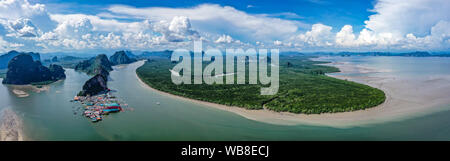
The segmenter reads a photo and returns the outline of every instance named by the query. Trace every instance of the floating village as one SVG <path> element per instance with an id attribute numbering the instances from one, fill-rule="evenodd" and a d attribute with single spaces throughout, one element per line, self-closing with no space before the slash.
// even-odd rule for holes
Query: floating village
<path id="1" fill-rule="evenodd" d="M 113 113 L 121 112 L 128 108 L 128 104 L 123 103 L 115 96 L 111 95 L 111 91 L 109 91 L 103 94 L 92 96 L 75 96 L 73 100 L 70 101 L 73 102 L 79 102 L 82 106 L 82 115 L 88 118 L 93 122 L 97 122 L 103 120 L 103 117 L 108 114 Z"/>

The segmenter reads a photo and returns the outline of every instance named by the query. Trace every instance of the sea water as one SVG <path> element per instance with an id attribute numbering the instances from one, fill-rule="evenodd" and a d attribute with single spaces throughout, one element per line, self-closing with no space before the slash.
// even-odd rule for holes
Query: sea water
<path id="1" fill-rule="evenodd" d="M 445 110 L 421 116 L 400 120 L 347 128 L 338 128 L 319 126 L 301 125 L 289 126 L 268 124 L 247 119 L 236 114 L 164 95 L 146 88 L 139 83 L 134 70 L 143 63 L 139 62 L 129 65 L 120 67 L 111 72 L 109 87 L 115 91 L 115 95 L 129 105 L 126 111 L 108 115 L 101 122 L 93 123 L 88 119 L 84 118 L 79 111 L 80 104 L 69 102 L 78 92 L 89 76 L 70 69 L 66 69 L 66 80 L 51 84 L 49 90 L 38 93 L 30 92 L 30 96 L 21 98 L 14 95 L 10 86 L 0 84 L 0 109 L 7 108 L 12 108 L 23 120 L 25 136 L 27 140 L 450 140 L 450 110 Z M 393 57 L 330 57 L 326 60 L 339 61 L 353 63 L 379 69 L 388 69 L 392 71 L 372 74 L 401 74 L 407 77 L 420 77 L 428 75 L 450 75 L 450 58 Z M 444 105 L 442 110 L 450 106 Z"/>

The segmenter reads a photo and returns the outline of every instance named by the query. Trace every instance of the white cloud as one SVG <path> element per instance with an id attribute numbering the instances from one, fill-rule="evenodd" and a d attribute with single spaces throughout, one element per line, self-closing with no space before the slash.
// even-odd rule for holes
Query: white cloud
<path id="1" fill-rule="evenodd" d="M 225 34 L 221 36 L 214 42 L 217 43 L 232 43 L 234 41 L 232 37 L 228 35 L 225 35 Z"/>
<path id="2" fill-rule="evenodd" d="M 25 45 L 17 43 L 13 43 L 7 42 L 7 41 L 3 39 L 4 38 L 0 36 L 0 52 L 4 52 L 9 50 L 18 49 L 16 48 L 21 47 Z"/>
<path id="3" fill-rule="evenodd" d="M 120 22 L 116 20 L 104 19 L 93 15 L 75 14 L 69 14 L 65 15 L 59 14 L 55 14 L 50 16 L 54 21 L 58 22 L 58 26 L 52 31 L 42 35 L 39 40 L 47 42 L 47 44 L 40 44 L 45 48 L 64 48 L 68 49 L 72 48 L 81 50 L 82 49 L 121 49 L 125 48 L 130 49 L 143 49 L 147 48 L 152 44 L 148 43 L 155 40 L 153 33 L 152 26 L 148 20 L 144 20 L 139 22 Z"/>
<path id="4" fill-rule="evenodd" d="M 55 23 L 51 21 L 45 8 L 45 5 L 41 4 L 31 4 L 26 0 L 4 0 L 0 1 L 0 19 L 9 20 L 15 21 L 15 20 L 23 18 L 28 19 L 34 23 L 36 27 L 44 31 L 48 31 L 52 29 L 54 27 Z"/>
<path id="5" fill-rule="evenodd" d="M 155 24 L 155 28 L 154 26 L 155 31 L 160 33 L 163 35 L 163 39 L 167 40 L 169 42 L 179 42 L 183 41 L 196 39 L 200 38 L 200 37 L 197 31 L 196 31 L 191 28 L 191 24 L 189 18 L 188 18 L 184 16 L 175 16 L 170 22 L 170 23 L 162 19 L 159 23 Z"/>
<path id="6" fill-rule="evenodd" d="M 88 19 L 92 25 L 92 30 L 95 31 L 116 32 L 137 32 L 145 30 L 150 29 L 150 21 L 146 20 L 139 22 L 121 22 L 117 20 L 113 19 L 104 19 L 97 16 L 92 15 L 78 14 L 51 14 L 51 19 L 59 23 L 59 24 L 66 23 L 78 22 L 84 19 Z"/>
<path id="7" fill-rule="evenodd" d="M 84 35 L 92 33 L 93 29 L 93 26 L 88 18 L 82 17 L 84 18 L 76 19 L 65 19 L 65 21 L 60 22 L 60 23 L 54 31 L 58 36 L 63 37 L 73 37 L 80 38 Z"/>
<path id="8" fill-rule="evenodd" d="M 344 25 L 338 33 L 331 33 L 331 27 L 326 25 L 318 24 L 313 25 L 310 31 L 296 36 L 288 40 L 295 42 L 294 46 L 298 46 L 311 49 L 322 49 L 326 46 L 328 50 L 338 49 L 349 50 L 407 50 L 450 50 L 450 10 L 448 10 L 450 3 L 442 0 L 433 0 L 429 1 L 421 0 L 414 0 L 410 1 L 402 0 L 381 0 L 377 2 L 374 10 L 375 14 L 370 16 L 368 21 L 366 21 L 366 28 L 362 29 L 359 34 L 355 34 L 351 25 Z"/>
<path id="9" fill-rule="evenodd" d="M 450 4 L 448 0 L 378 0 L 373 10 L 376 14 L 369 16 L 369 20 L 366 21 L 366 28 L 379 33 L 387 32 L 392 33 L 395 35 L 405 35 L 411 33 L 421 36 L 425 36 L 429 34 L 431 27 L 435 26 L 439 21 L 444 20 L 450 20 Z"/>
<path id="10" fill-rule="evenodd" d="M 45 5 L 39 4 L 32 5 L 26 0 L 3 0 L 1 1 L 0 2 L 0 18 L 9 19 L 17 19 L 25 17 L 32 17 L 36 15 L 44 15 L 46 14 L 45 9 Z"/>
<path id="11" fill-rule="evenodd" d="M 151 44 L 156 44 L 185 41 L 193 39 L 199 39 L 199 33 L 192 29 L 189 19 L 181 16 L 173 18 L 170 22 L 163 20 L 152 23 L 148 20 L 146 20 L 135 22 L 122 22 L 115 20 L 101 18 L 97 16 L 78 14 L 72 14 L 66 15 L 56 14 L 51 16 L 51 18 L 59 23 L 58 27 L 53 32 L 56 34 L 50 33 L 46 33 L 44 36 L 51 38 L 55 36 L 65 38 L 69 37 L 79 39 L 83 37 L 92 39 L 92 43 L 96 44 L 99 42 L 106 43 L 106 47 L 100 44 L 96 45 L 91 45 L 91 47 L 112 48 L 122 48 L 127 47 L 131 49 L 140 48 L 148 48 Z M 67 41 L 70 42 L 78 42 L 76 41 Z M 56 45 L 60 45 L 63 43 L 59 43 Z"/>
<path id="12" fill-rule="evenodd" d="M 354 45 L 355 41 L 355 35 L 353 33 L 353 29 L 351 25 L 346 25 L 336 34 L 336 38 L 335 40 L 337 45 L 344 46 L 350 46 Z"/>
<path id="13" fill-rule="evenodd" d="M 345 25 L 337 34 L 336 32 L 335 44 L 336 42 L 336 47 L 351 48 L 370 47 L 376 49 L 386 48 L 387 46 L 399 44 L 402 38 L 403 37 L 396 37 L 391 33 L 378 33 L 371 31 L 367 29 L 364 29 L 360 32 L 358 37 L 356 38 L 355 34 L 353 33 L 353 29 L 351 25 Z"/>
<path id="14" fill-rule="evenodd" d="M 7 24 L 3 24 L 9 29 L 10 34 L 8 34 L 8 36 L 21 37 L 33 37 L 40 36 L 38 35 L 42 32 L 30 21 L 32 20 L 28 19 L 21 18 L 14 21 L 8 21 Z"/>
<path id="15" fill-rule="evenodd" d="M 234 37 L 240 37 L 245 40 L 260 41 L 266 41 L 272 39 L 283 39 L 288 37 L 297 31 L 299 25 L 303 25 L 301 22 L 269 17 L 264 15 L 253 15 L 236 9 L 232 7 L 209 4 L 205 4 L 190 8 L 163 8 L 159 7 L 141 8 L 136 8 L 128 6 L 112 6 L 108 10 L 116 14 L 123 14 L 135 17 L 156 20 L 164 20 L 168 21 L 177 16 L 185 16 L 190 19 L 193 27 L 198 30 L 215 34 L 220 34 L 227 33 Z"/>
<path id="16" fill-rule="evenodd" d="M 426 50 L 431 48 L 434 49 L 450 50 L 450 22 L 446 21 L 441 21 L 431 28 L 431 34 L 423 37 L 416 37 L 415 35 L 411 33 L 406 35 L 406 37 L 402 46 L 402 48 L 407 48 L 405 49 L 414 48 Z"/>
<path id="17" fill-rule="evenodd" d="M 450 22 L 448 21 L 439 21 L 436 25 L 431 28 L 431 36 L 438 41 L 448 41 L 450 38 Z"/>
<path id="18" fill-rule="evenodd" d="M 283 44 L 282 41 L 276 40 L 273 42 L 274 45 L 279 46 Z"/>
<path id="19" fill-rule="evenodd" d="M 300 34 L 296 36 L 292 39 L 294 42 L 303 43 L 303 46 L 321 47 L 325 47 L 330 46 L 333 44 L 334 40 L 334 35 L 331 31 L 333 27 L 321 24 L 314 24 L 311 29 L 311 30 L 303 34 Z"/>

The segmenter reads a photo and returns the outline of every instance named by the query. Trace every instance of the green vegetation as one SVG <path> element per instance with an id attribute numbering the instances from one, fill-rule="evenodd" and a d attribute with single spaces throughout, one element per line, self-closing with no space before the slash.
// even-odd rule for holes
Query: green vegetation
<path id="1" fill-rule="evenodd" d="M 37 86 L 39 89 L 39 87 L 44 85 L 48 85 L 57 81 L 44 81 L 42 82 L 34 82 L 30 83 L 30 85 Z"/>
<path id="2" fill-rule="evenodd" d="M 57 61 L 55 61 L 54 56 L 53 60 L 43 61 L 44 65 L 56 64 L 62 66 L 64 68 L 70 68 L 74 69 L 76 66 L 78 64 L 83 61 L 88 59 L 89 58 L 85 58 L 70 56 L 65 56 L 61 58 L 57 58 Z"/>
<path id="3" fill-rule="evenodd" d="M 36 82 L 48 82 L 55 81 L 66 78 L 64 71 L 62 67 L 58 65 L 50 65 L 50 67 L 46 67 L 42 65 L 40 61 L 34 61 L 31 55 L 25 54 L 21 54 L 16 56 L 8 63 L 8 67 L 6 77 L 2 82 L 4 84 L 8 84 L 23 85 L 30 84 Z"/>
<path id="4" fill-rule="evenodd" d="M 111 65 L 128 64 L 138 61 L 134 58 L 132 58 L 127 55 L 127 52 L 123 51 L 118 51 L 114 53 L 110 58 Z M 135 56 L 131 54 L 133 53 L 128 52 L 128 54 L 133 56 Z"/>
<path id="5" fill-rule="evenodd" d="M 365 85 L 333 78 L 324 75 L 325 73 L 338 72 L 337 68 L 327 66 L 317 65 L 324 62 L 313 61 L 309 59 L 311 57 L 294 54 L 282 54 L 280 57 L 280 86 L 278 94 L 269 96 L 265 95 L 260 95 L 260 90 L 263 85 L 251 85 L 247 84 L 241 85 L 235 84 L 231 85 L 223 84 L 218 84 L 210 85 L 204 84 L 176 85 L 172 83 L 170 70 L 176 63 L 171 62 L 168 58 L 164 57 L 156 58 L 149 60 L 142 66 L 136 70 L 137 74 L 145 83 L 154 88 L 159 90 L 181 96 L 204 101 L 233 106 L 237 106 L 249 109 L 261 109 L 265 108 L 276 111 L 284 111 L 288 112 L 309 114 L 328 113 L 351 111 L 364 109 L 376 106 L 384 102 L 385 98 L 384 92 L 378 89 Z M 206 66 L 206 61 L 202 66 Z"/>
<path id="6" fill-rule="evenodd" d="M 103 71 L 104 72 L 105 71 L 109 72 L 113 70 L 111 66 L 112 66 L 110 62 L 105 54 L 101 54 L 88 60 L 83 61 L 77 64 L 74 69 L 77 71 L 79 71 L 87 73 L 89 75 L 94 75 L 99 74 Z"/>

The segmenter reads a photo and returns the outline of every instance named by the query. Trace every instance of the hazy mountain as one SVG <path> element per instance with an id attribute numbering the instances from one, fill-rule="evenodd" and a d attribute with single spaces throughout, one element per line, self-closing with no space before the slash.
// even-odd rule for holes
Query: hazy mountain
<path id="1" fill-rule="evenodd" d="M 153 52 L 145 51 L 141 53 L 143 54 L 136 56 L 139 58 L 143 59 L 147 59 L 157 57 L 161 57 L 170 58 L 172 53 L 174 52 L 169 50 L 165 50 L 163 51 L 151 51 Z"/>

